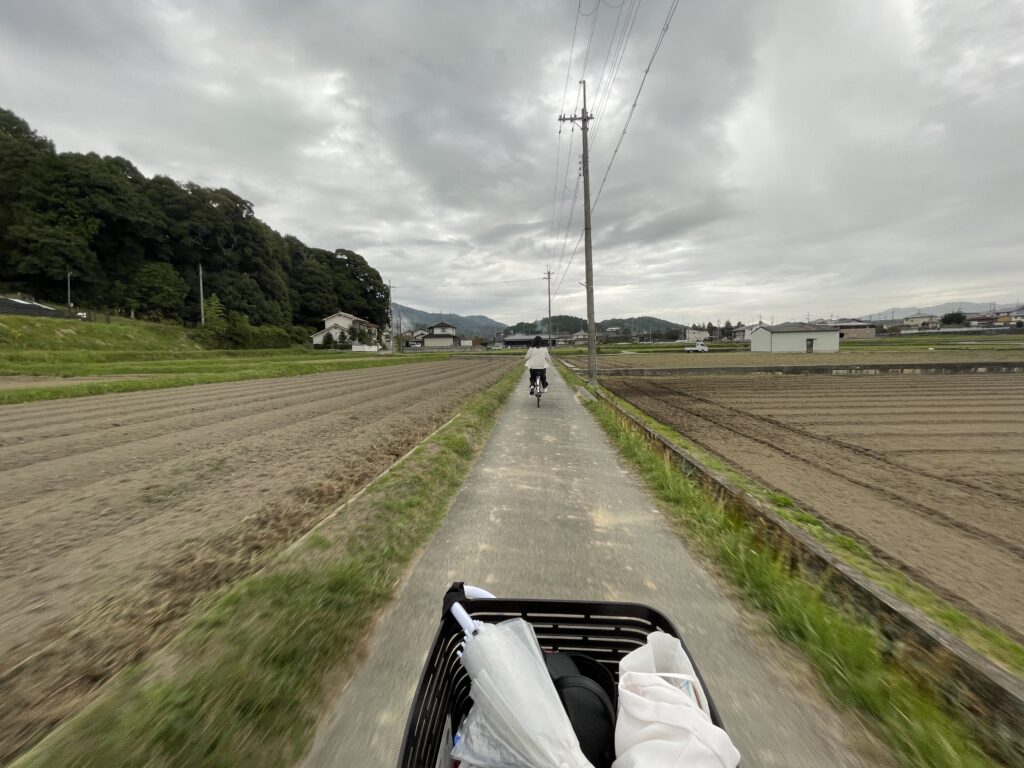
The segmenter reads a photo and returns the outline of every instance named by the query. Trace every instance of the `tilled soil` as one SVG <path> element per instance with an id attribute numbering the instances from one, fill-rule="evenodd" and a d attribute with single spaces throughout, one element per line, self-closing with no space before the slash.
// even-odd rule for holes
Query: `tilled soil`
<path id="1" fill-rule="evenodd" d="M 341 499 L 370 480 L 453 415 L 468 396 L 492 384 L 514 364 L 509 360 L 453 360 L 368 369 L 0 407 L 0 726 L 0 764 L 77 708 L 92 689 L 120 668 L 165 641 L 197 598 L 260 567 L 264 555 L 304 532 Z"/>
<path id="2" fill-rule="evenodd" d="M 929 350 L 862 350 L 815 354 L 797 353 L 765 353 L 745 351 L 715 351 L 704 353 L 666 352 L 598 355 L 598 368 L 604 370 L 633 369 L 710 368 L 733 368 L 779 366 L 859 366 L 905 364 L 976 363 L 980 362 L 1003 363 L 1024 363 L 1024 344 L 1020 350 L 947 349 Z M 567 358 L 571 364 L 586 370 L 587 358 L 583 356 Z"/>
<path id="3" fill-rule="evenodd" d="M 690 376 L 667 379 L 605 378 L 603 385 L 762 482 L 786 494 L 967 608 L 1023 637 L 1024 630 L 1024 374 L 901 375 L 853 377 L 795 376 Z"/>

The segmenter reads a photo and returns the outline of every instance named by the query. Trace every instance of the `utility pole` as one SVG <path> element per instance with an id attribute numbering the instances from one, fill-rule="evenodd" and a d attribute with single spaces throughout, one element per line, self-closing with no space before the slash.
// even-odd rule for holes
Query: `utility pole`
<path id="1" fill-rule="evenodd" d="M 389 291 L 389 325 L 391 329 L 392 341 L 392 353 L 400 352 L 401 348 L 401 337 L 400 320 L 398 334 L 395 333 L 393 291 L 394 287 L 390 281 L 388 282 Z"/>
<path id="2" fill-rule="evenodd" d="M 68 316 L 70 319 L 73 315 L 72 312 L 71 291 L 71 277 L 72 273 L 71 270 L 67 270 L 67 298 Z"/>
<path id="3" fill-rule="evenodd" d="M 594 315 L 593 272 L 592 253 L 591 214 L 588 134 L 588 123 L 594 118 L 587 112 L 586 89 L 586 81 L 581 79 L 582 90 L 582 114 L 568 116 L 562 115 L 557 119 L 561 122 L 580 122 L 582 131 L 582 166 L 584 193 L 585 283 L 587 302 L 588 342 L 588 379 L 590 384 L 597 384 L 596 331 Z"/>
<path id="4" fill-rule="evenodd" d="M 201 326 L 205 326 L 205 303 L 203 281 L 203 269 L 202 262 L 200 262 L 198 271 L 199 283 L 200 302 Z"/>
<path id="5" fill-rule="evenodd" d="M 551 282 L 552 272 L 548 269 L 544 278 L 547 282 L 548 306 L 548 347 L 552 347 L 552 324 L 551 301 Z"/>

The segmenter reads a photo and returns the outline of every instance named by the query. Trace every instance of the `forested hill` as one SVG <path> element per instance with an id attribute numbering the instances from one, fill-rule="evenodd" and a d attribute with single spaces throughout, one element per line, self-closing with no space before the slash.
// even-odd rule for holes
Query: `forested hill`
<path id="1" fill-rule="evenodd" d="M 0 108 L 0 289 L 21 291 L 57 303 L 64 303 L 66 273 L 72 271 L 72 299 L 77 305 L 135 313 L 150 319 L 199 320 L 198 268 L 203 263 L 205 296 L 215 293 L 226 311 L 246 315 L 254 325 L 318 326 L 324 317 L 340 309 L 380 324 L 386 322 L 389 293 L 379 274 L 359 255 L 343 248 L 332 251 L 309 247 L 293 236 L 282 236 L 255 216 L 252 204 L 226 189 L 211 189 L 161 176 L 146 178 L 125 158 L 56 152 L 53 144 L 11 112 Z"/>

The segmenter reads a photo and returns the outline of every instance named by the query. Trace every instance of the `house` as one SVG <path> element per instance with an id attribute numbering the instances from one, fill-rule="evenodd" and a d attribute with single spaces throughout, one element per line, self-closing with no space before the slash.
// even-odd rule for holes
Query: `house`
<path id="1" fill-rule="evenodd" d="M 919 314 L 906 317 L 900 322 L 903 327 L 916 328 L 938 328 L 940 324 L 940 319 L 937 315 L 923 314 Z"/>
<path id="2" fill-rule="evenodd" d="M 426 329 L 426 333 L 422 336 L 421 341 L 424 348 L 444 348 L 461 346 L 462 342 L 462 338 L 456 333 L 456 327 L 446 322 L 441 322 L 430 326 Z"/>
<path id="3" fill-rule="evenodd" d="M 831 325 L 807 323 L 783 323 L 775 325 L 768 325 L 757 328 L 751 334 L 751 351 L 778 353 L 789 352 L 826 353 L 837 352 L 839 347 L 839 329 Z"/>
<path id="4" fill-rule="evenodd" d="M 312 343 L 316 345 L 322 345 L 328 333 L 335 342 L 340 339 L 351 340 L 353 329 L 364 329 L 370 332 L 373 342 L 368 345 L 355 343 L 352 348 L 357 351 L 376 351 L 380 348 L 376 344 L 376 334 L 378 326 L 363 319 L 344 312 L 337 312 L 324 319 L 325 328 L 311 335 Z"/>
<path id="5" fill-rule="evenodd" d="M 747 326 L 738 326 L 733 329 L 733 341 L 738 342 L 745 342 L 749 343 L 752 332 L 758 328 L 765 326 L 766 324 L 760 321 L 755 324 Z"/>
<path id="6" fill-rule="evenodd" d="M 684 340 L 687 342 L 698 342 L 707 340 L 710 336 L 709 332 L 702 329 L 686 328 Z"/>

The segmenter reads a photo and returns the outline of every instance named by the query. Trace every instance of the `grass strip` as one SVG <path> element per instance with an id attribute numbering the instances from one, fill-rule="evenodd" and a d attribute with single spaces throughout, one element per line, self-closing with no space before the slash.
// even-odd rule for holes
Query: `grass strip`
<path id="1" fill-rule="evenodd" d="M 598 400 L 585 403 L 623 456 L 633 465 L 681 533 L 719 566 L 747 599 L 767 614 L 776 632 L 803 650 L 835 701 L 864 715 L 906 765 L 918 768 L 991 768 L 996 765 L 976 744 L 961 723 L 944 713 L 939 703 L 904 674 L 887 663 L 882 639 L 871 625 L 856 619 L 827 600 L 827 581 L 816 581 L 793 569 L 785 558 L 762 543 L 748 526 L 696 482 L 681 472 L 666 454 L 652 446 L 644 434 L 610 406 Z M 568 380 L 579 385 L 583 381 L 569 372 L 564 372 Z"/>
<path id="2" fill-rule="evenodd" d="M 317 373 L 349 370 L 448 359 L 450 353 L 433 353 L 428 355 L 404 355 L 384 357 L 372 357 L 305 359 L 299 361 L 274 359 L 264 360 L 257 358 L 237 364 L 222 365 L 218 371 L 194 373 L 168 373 L 158 364 L 149 365 L 119 366 L 117 370 L 108 370 L 107 374 L 146 373 L 147 378 L 84 382 L 64 385 L 17 388 L 0 391 L 0 405 L 124 392 L 160 389 L 214 383 L 307 375 Z"/>
<path id="3" fill-rule="evenodd" d="M 685 450 L 706 466 L 724 475 L 731 483 L 773 507 L 775 512 L 811 535 L 835 555 L 905 602 L 911 605 L 993 662 L 1018 675 L 1024 675 L 1024 647 L 1007 633 L 961 610 L 929 588 L 881 560 L 859 541 L 834 529 L 814 515 L 798 507 L 788 496 L 766 487 L 737 471 L 714 454 L 693 442 L 674 429 L 653 419 L 645 412 L 607 390 L 602 393 L 654 431 Z"/>
<path id="4" fill-rule="evenodd" d="M 162 652 L 132 668 L 109 685 L 94 703 L 13 764 L 18 768 L 39 768 L 58 765 L 82 768 L 242 768 L 266 768 L 290 765 L 304 753 L 327 695 L 349 672 L 376 615 L 392 597 L 412 557 L 437 530 L 472 463 L 489 436 L 501 407 L 522 375 L 516 367 L 491 388 L 471 399 L 460 415 L 289 554 L 278 559 L 265 570 L 238 583 L 196 615 L 184 632 Z"/>

